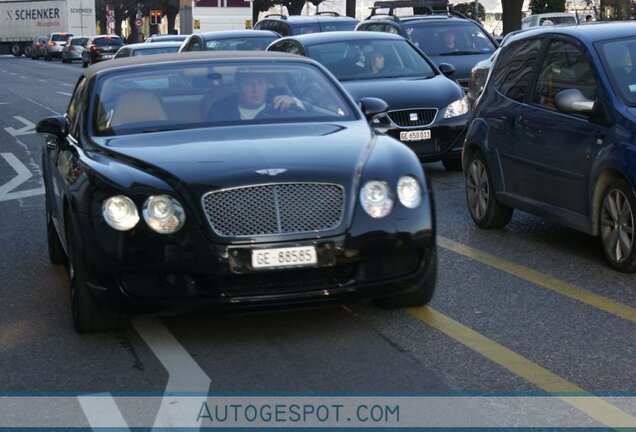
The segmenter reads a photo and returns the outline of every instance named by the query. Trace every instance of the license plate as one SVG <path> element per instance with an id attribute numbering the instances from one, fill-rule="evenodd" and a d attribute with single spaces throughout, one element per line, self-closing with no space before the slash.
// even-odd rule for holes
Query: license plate
<path id="1" fill-rule="evenodd" d="M 302 246 L 300 247 L 277 248 L 267 249 L 256 249 L 252 250 L 252 268 L 257 269 L 308 266 L 317 264 L 317 258 L 314 246 Z"/>
<path id="2" fill-rule="evenodd" d="M 400 132 L 400 141 L 415 141 L 426 140 L 431 138 L 431 130 L 414 130 L 412 131 L 404 131 Z"/>
<path id="3" fill-rule="evenodd" d="M 115 55 L 111 54 L 106 54 L 108 55 L 102 55 L 102 58 L 105 59 L 110 59 Z"/>

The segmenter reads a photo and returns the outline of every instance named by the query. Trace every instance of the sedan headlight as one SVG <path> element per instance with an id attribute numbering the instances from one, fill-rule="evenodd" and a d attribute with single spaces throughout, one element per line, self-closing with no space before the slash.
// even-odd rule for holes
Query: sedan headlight
<path id="1" fill-rule="evenodd" d="M 360 197 L 361 204 L 365 211 L 373 218 L 380 218 L 384 217 L 390 213 L 393 207 L 393 199 L 391 190 L 387 184 L 387 183 L 379 181 L 369 181 L 361 188 Z"/>
<path id="2" fill-rule="evenodd" d="M 469 109 L 469 104 L 468 99 L 465 95 L 464 97 L 453 102 L 447 106 L 445 111 L 444 118 L 452 118 L 463 115 L 467 113 Z"/>
<path id="3" fill-rule="evenodd" d="M 145 202 L 143 208 L 143 217 L 147 224 L 155 231 L 161 234 L 168 234 L 176 232 L 182 227 L 185 220 L 185 214 L 182 206 L 177 200 L 167 195 L 150 196 Z"/>
<path id="4" fill-rule="evenodd" d="M 106 222 L 113 228 L 120 231 L 126 231 L 131 229 L 139 222 L 139 215 L 136 206 L 130 198 L 122 195 L 118 195 L 109 198 L 102 203 L 102 215 Z"/>
<path id="5" fill-rule="evenodd" d="M 421 188 L 418 182 L 414 177 L 408 176 L 404 176 L 399 179 L 397 187 L 397 194 L 400 202 L 406 207 L 410 209 L 413 209 L 419 206 L 422 198 Z"/>

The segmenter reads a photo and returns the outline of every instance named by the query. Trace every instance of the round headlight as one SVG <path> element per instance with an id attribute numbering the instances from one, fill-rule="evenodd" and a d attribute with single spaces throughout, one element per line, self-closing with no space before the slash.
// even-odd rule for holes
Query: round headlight
<path id="1" fill-rule="evenodd" d="M 181 205 L 177 200 L 167 195 L 150 196 L 143 205 L 143 217 L 147 224 L 155 231 L 162 234 L 174 233 L 180 229 L 185 221 L 185 214 Z"/>
<path id="2" fill-rule="evenodd" d="M 422 195 L 420 186 L 418 182 L 414 177 L 408 176 L 404 176 L 399 179 L 397 189 L 397 194 L 400 201 L 405 207 L 412 209 L 416 208 L 420 204 Z"/>
<path id="3" fill-rule="evenodd" d="M 117 230 L 124 231 L 132 229 L 139 222 L 139 215 L 136 206 L 130 198 L 122 195 L 118 195 L 109 198 L 102 203 L 102 215 L 106 222 L 113 228 Z"/>
<path id="4" fill-rule="evenodd" d="M 361 188 L 360 197 L 361 204 L 365 211 L 373 218 L 383 218 L 391 212 L 393 205 L 393 199 L 391 190 L 385 182 L 377 181 L 369 181 Z"/>

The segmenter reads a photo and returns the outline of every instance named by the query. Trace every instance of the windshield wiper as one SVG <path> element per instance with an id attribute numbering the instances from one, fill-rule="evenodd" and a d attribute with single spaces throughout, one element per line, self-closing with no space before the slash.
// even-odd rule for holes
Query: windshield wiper
<path id="1" fill-rule="evenodd" d="M 440 56 L 463 55 L 468 55 L 481 54 L 483 53 L 479 51 L 469 50 L 464 50 L 462 51 L 456 51 L 443 53 L 437 54 Z"/>

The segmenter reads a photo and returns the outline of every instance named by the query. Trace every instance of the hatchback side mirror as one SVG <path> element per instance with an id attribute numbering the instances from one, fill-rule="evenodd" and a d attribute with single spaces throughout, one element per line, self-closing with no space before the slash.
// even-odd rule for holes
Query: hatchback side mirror
<path id="1" fill-rule="evenodd" d="M 594 112 L 595 104 L 593 100 L 588 99 L 577 89 L 566 89 L 557 94 L 554 99 L 555 106 L 559 112 L 577 114 L 589 114 Z"/>

